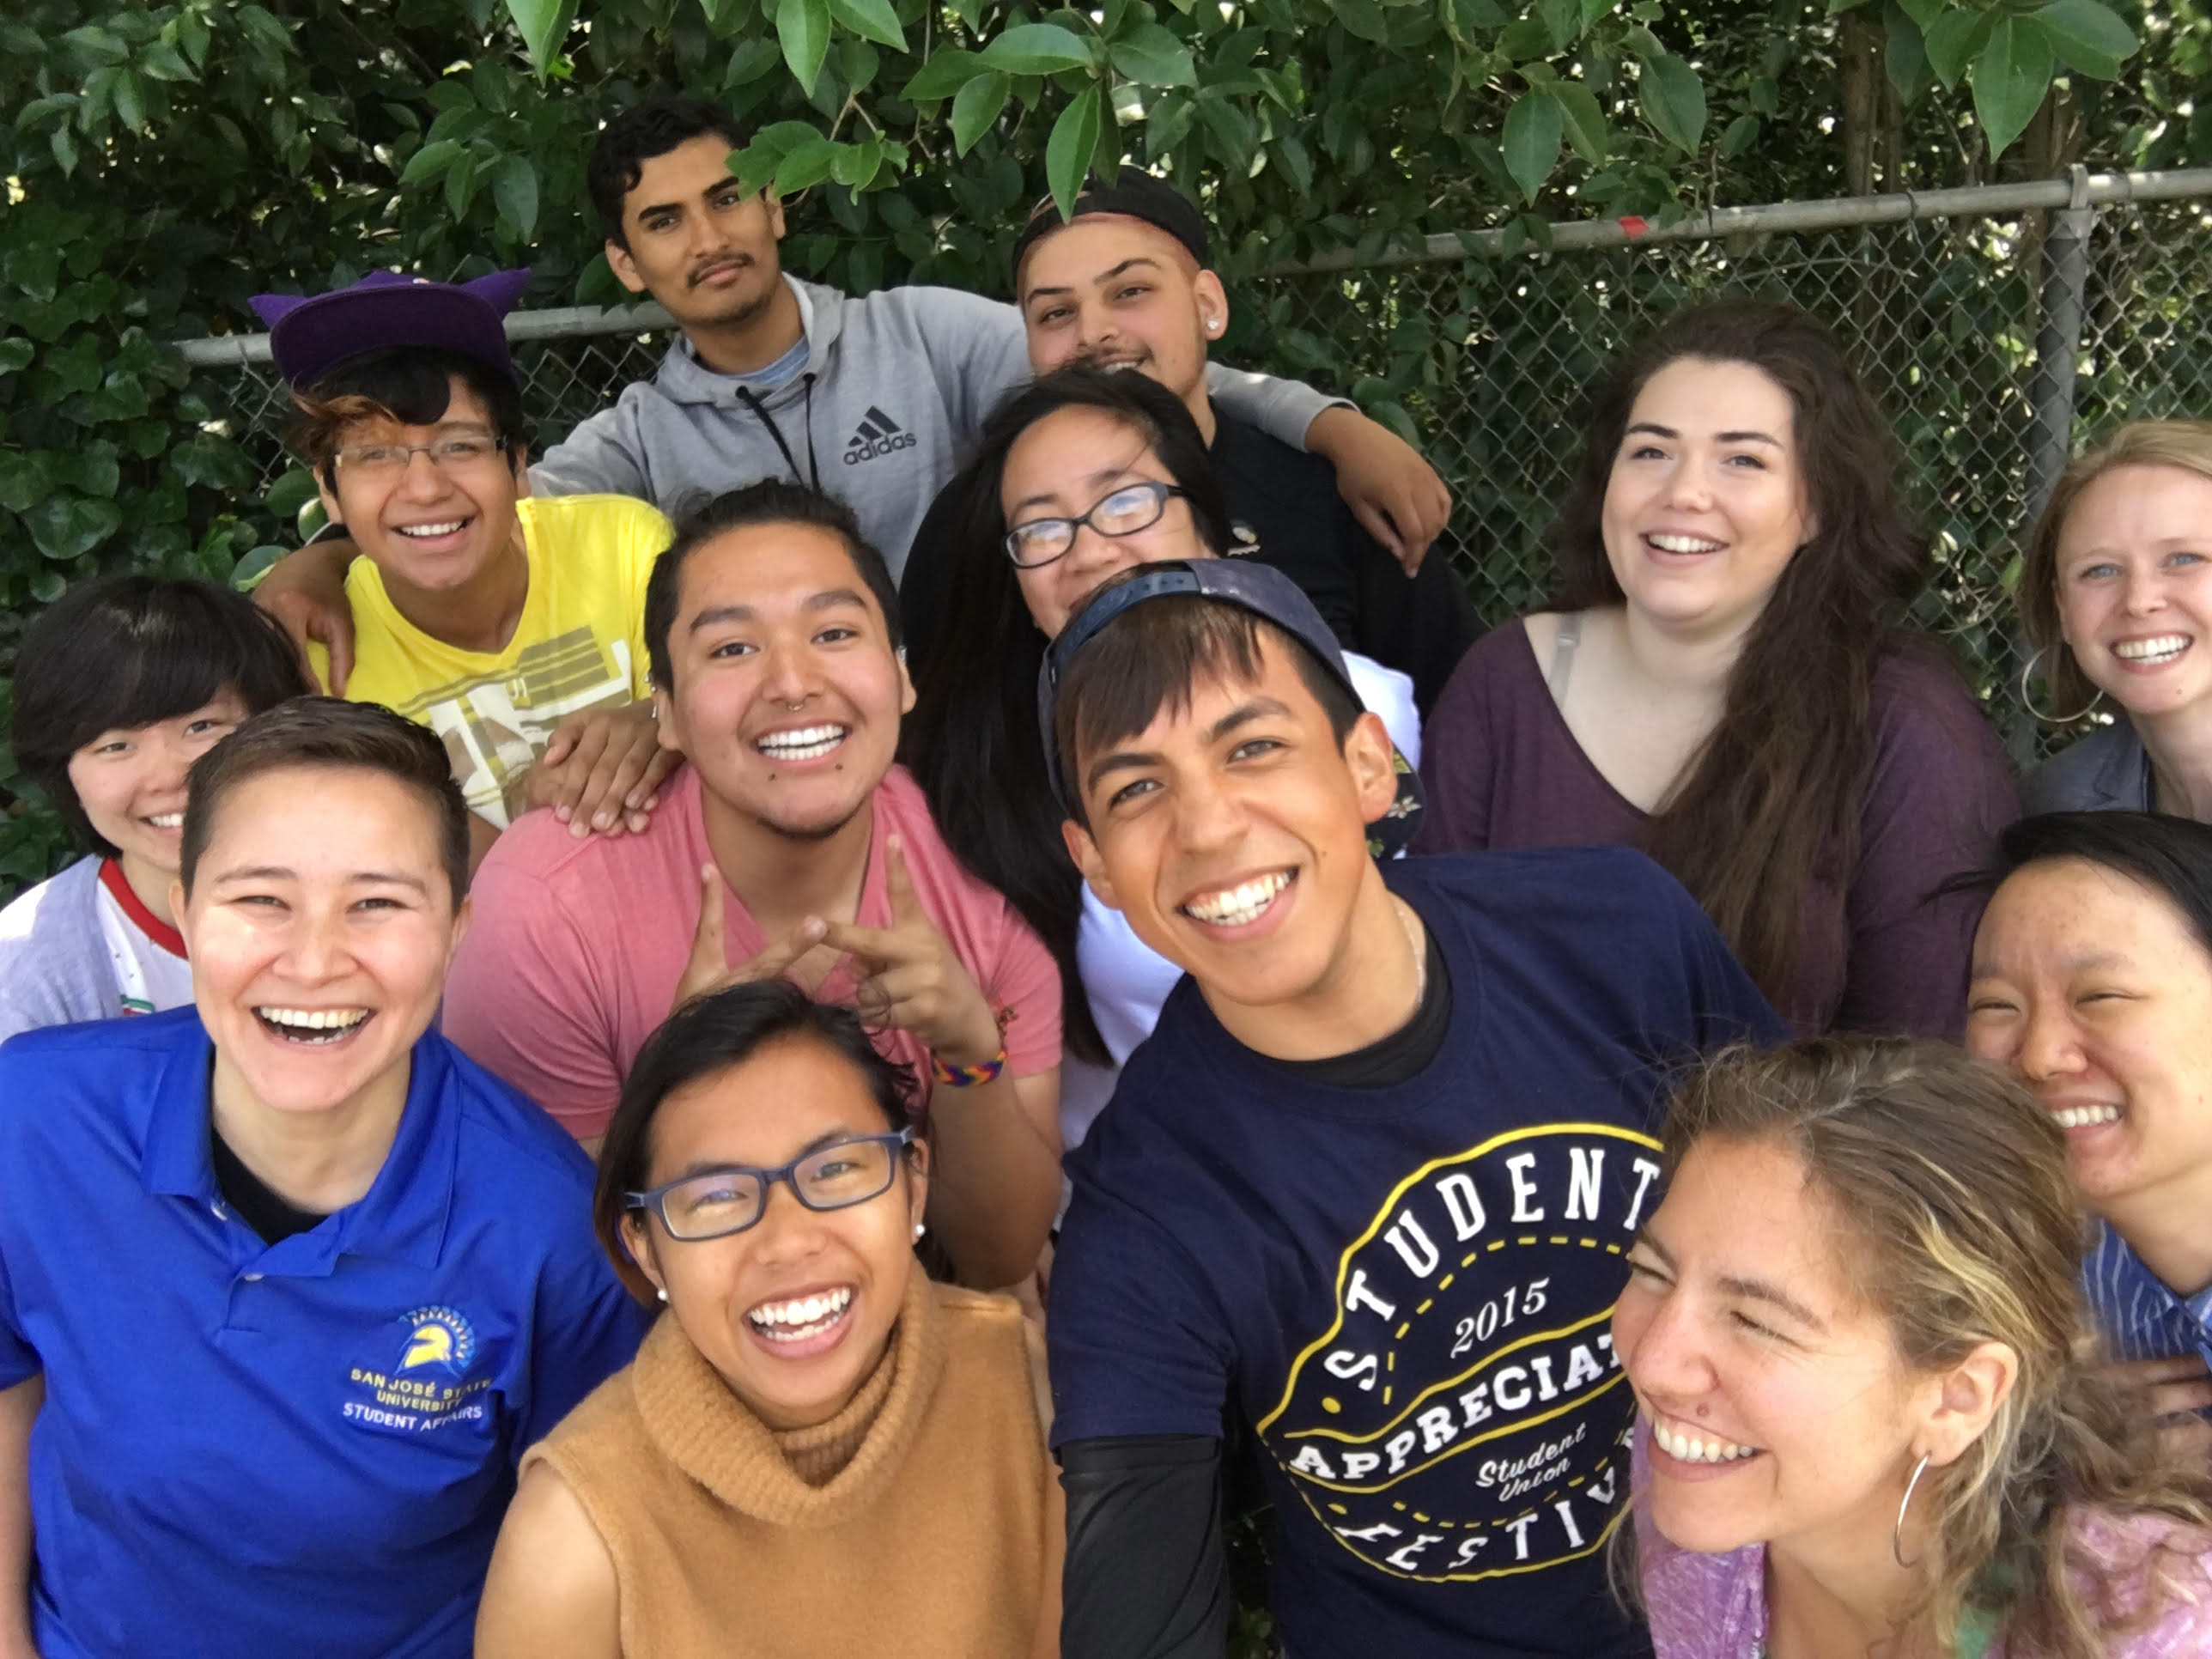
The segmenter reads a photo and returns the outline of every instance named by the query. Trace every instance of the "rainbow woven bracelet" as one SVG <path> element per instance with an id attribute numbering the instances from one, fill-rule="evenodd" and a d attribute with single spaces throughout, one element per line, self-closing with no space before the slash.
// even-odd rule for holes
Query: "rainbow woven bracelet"
<path id="1" fill-rule="evenodd" d="M 991 1060 L 977 1065 L 949 1065 L 933 1053 L 930 1062 L 931 1073 L 935 1082 L 949 1087 L 962 1088 L 990 1083 L 1000 1076 L 1007 1062 L 1008 1055 L 1003 1046 Z"/>

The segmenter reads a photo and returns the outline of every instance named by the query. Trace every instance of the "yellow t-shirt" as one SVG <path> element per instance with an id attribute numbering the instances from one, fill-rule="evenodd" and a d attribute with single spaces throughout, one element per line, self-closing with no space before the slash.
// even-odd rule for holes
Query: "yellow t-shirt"
<path id="1" fill-rule="evenodd" d="M 651 505 L 626 495 L 525 497 L 516 502 L 528 559 L 529 590 L 515 632 L 504 650 L 492 654 L 456 648 L 416 629 L 393 606 L 373 560 L 356 558 L 345 583 L 356 636 L 356 664 L 344 693 L 349 700 L 382 704 L 435 732 L 442 738 L 471 810 L 504 828 L 507 782 L 539 757 L 560 721 L 581 710 L 626 704 L 649 696 L 649 666 L 643 632 L 644 594 L 653 564 L 673 536 L 670 522 Z M 319 646 L 312 647 L 317 674 L 327 684 L 327 662 Z"/>

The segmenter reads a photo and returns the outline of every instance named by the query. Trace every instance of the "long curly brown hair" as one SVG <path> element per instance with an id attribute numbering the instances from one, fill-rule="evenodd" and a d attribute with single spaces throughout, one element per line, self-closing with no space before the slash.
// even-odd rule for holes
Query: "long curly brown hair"
<path id="1" fill-rule="evenodd" d="M 1723 716 L 1653 814 L 1643 847 L 1696 896 L 1769 1000 L 1784 1001 L 1811 932 L 1844 939 L 1843 893 L 1857 863 L 1859 811 L 1875 760 L 1869 693 L 1881 660 L 1908 643 L 1905 611 L 1928 572 L 1929 542 L 1898 497 L 1896 446 L 1890 428 L 1826 328 L 1794 306 L 1734 298 L 1680 311 L 1618 365 L 1595 392 L 1579 467 L 1552 533 L 1558 574 L 1551 608 L 1571 612 L 1625 604 L 1602 542 L 1601 515 L 1611 475 L 1638 395 L 1658 371 L 1682 359 L 1751 364 L 1788 394 L 1812 538 L 1796 550 L 1747 639 L 1728 680 Z M 1807 897 L 1817 876 L 1832 884 L 1828 902 L 1816 909 Z"/>

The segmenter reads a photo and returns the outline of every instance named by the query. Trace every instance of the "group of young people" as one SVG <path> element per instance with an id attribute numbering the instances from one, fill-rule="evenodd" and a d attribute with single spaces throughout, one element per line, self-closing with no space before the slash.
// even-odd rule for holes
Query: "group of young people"
<path id="1" fill-rule="evenodd" d="M 0 914 L 0 1655 L 905 1655 L 1190 1659 L 1225 1651 L 1231 1526 L 1264 1498 L 1273 1628 L 1293 1659 L 1393 1655 L 2172 1659 L 2211 1651 L 2212 799 L 2197 595 L 2212 428 L 2133 427 L 2076 463 L 2030 538 L 2021 605 L 2055 692 L 2110 717 L 2020 793 L 1972 694 L 1905 617 L 1929 551 L 1900 502 L 1889 429 L 1820 325 L 1785 306 L 1726 300 L 1680 313 L 1595 386 L 1547 609 L 1483 635 L 1432 539 L 1449 503 L 1419 456 L 1342 404 L 1206 362 L 1228 303 L 1190 203 L 1132 170 L 1023 227 L 1010 307 L 926 287 L 852 297 L 781 274 L 781 206 L 727 174 L 739 133 L 710 106 L 656 98 L 608 124 L 589 167 L 615 272 L 678 320 L 663 369 L 537 459 L 501 323 L 526 272 L 450 285 L 381 272 L 331 294 L 258 300 L 333 527 L 247 599 L 202 584 L 122 575 L 71 589 L 27 630 L 14 678 L 15 753 L 89 853 Z"/>

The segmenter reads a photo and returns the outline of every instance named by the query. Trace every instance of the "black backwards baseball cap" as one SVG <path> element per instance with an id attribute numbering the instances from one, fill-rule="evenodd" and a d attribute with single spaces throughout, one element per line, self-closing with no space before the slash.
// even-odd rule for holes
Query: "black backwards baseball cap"
<path id="1" fill-rule="evenodd" d="M 1358 704 L 1364 705 L 1336 637 L 1306 593 L 1280 570 L 1244 560 L 1212 558 L 1158 562 L 1142 567 L 1128 579 L 1100 589 L 1068 621 L 1048 648 L 1038 675 L 1038 717 L 1048 776 L 1062 811 L 1069 811 L 1073 797 L 1060 768 L 1056 726 L 1059 684 L 1085 647 L 1114 621 L 1137 605 L 1164 598 L 1194 596 L 1237 606 L 1279 629 L 1309 650 Z M 1409 844 L 1425 805 L 1418 775 L 1393 747 L 1398 794 L 1381 820 L 1369 827 L 1369 851 L 1379 859 L 1397 856 Z"/>
<path id="2" fill-rule="evenodd" d="M 1202 270 L 1209 264 L 1207 226 L 1196 208 L 1174 186 L 1152 174 L 1125 166 L 1110 185 L 1094 174 L 1089 175 L 1074 203 L 1069 221 L 1062 222 L 1055 199 L 1048 194 L 1033 207 L 1012 252 L 1012 269 L 1018 278 L 1026 254 L 1039 240 L 1076 219 L 1092 215 L 1120 215 L 1141 220 L 1165 232 L 1187 249 Z"/>
<path id="3" fill-rule="evenodd" d="M 456 285 L 379 270 L 346 287 L 313 296 L 269 295 L 253 296 L 248 303 L 270 330 L 271 352 L 286 382 L 306 391 L 344 362 L 383 348 L 408 347 L 450 350 L 483 361 L 519 385 L 520 380 L 507 349 L 502 319 L 520 300 L 532 276 L 526 268 L 500 271 Z"/>

